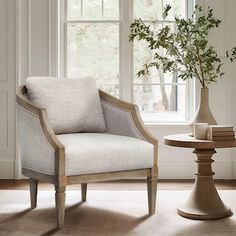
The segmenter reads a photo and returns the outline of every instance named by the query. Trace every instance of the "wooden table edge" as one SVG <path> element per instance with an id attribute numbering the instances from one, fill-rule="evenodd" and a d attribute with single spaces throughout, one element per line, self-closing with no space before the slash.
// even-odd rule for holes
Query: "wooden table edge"
<path id="1" fill-rule="evenodd" d="M 163 137 L 164 144 L 165 144 L 169 146 L 179 147 L 186 148 L 207 149 L 224 148 L 229 148 L 236 147 L 236 140 L 232 141 L 221 141 L 201 140 L 197 140 L 192 137 L 192 139 L 188 140 L 187 139 L 191 138 L 189 134 L 187 133 L 183 134 L 168 135 Z M 181 137 L 183 138 L 181 141 Z"/>

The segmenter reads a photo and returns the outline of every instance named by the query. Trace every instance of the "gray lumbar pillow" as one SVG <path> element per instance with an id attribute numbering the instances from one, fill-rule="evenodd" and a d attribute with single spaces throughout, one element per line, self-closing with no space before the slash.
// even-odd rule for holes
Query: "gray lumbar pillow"
<path id="1" fill-rule="evenodd" d="M 26 81 L 26 86 L 28 90 L 29 99 L 38 106 L 47 110 L 51 126 L 56 134 L 63 133 L 86 132 L 105 132 L 106 128 L 101 104 L 98 91 L 95 80 L 91 78 L 68 79 L 66 78 L 42 77 L 29 77 Z"/>

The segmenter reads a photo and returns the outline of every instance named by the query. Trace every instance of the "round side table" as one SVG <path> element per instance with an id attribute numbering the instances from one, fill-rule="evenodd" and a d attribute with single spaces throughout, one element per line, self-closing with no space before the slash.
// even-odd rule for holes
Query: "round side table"
<path id="1" fill-rule="evenodd" d="M 216 153 L 215 148 L 229 148 L 236 147 L 236 141 L 221 141 L 201 140 L 197 140 L 192 137 L 188 134 L 178 134 L 174 135 L 164 136 L 164 142 L 166 145 L 185 148 L 194 148 L 193 154 L 196 154 L 197 158 L 196 162 L 198 166 L 197 172 L 194 174 L 196 175 L 193 189 L 186 203 L 182 207 L 178 208 L 178 212 L 181 216 L 192 219 L 207 220 L 223 218 L 232 215 L 231 209 L 224 204 L 219 196 L 214 183 L 213 176 L 215 174 L 212 170 L 211 164 L 213 163 L 212 156 Z"/>

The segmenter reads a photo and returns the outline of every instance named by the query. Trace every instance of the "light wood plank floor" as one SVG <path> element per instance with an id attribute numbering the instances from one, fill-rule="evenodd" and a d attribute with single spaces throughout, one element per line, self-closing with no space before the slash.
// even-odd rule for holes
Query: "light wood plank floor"
<path id="1" fill-rule="evenodd" d="M 88 188 L 94 190 L 142 190 L 146 189 L 146 184 L 145 180 L 123 180 L 121 181 L 111 181 L 103 183 L 92 183 L 88 184 Z M 158 185 L 158 190 L 185 190 L 192 189 L 193 184 L 193 180 L 159 180 Z M 29 188 L 28 180 L 0 180 L 0 189 L 19 190 L 24 190 Z M 216 180 L 216 186 L 218 190 L 236 190 L 236 180 Z M 46 183 L 40 182 L 39 189 L 54 189 L 53 185 Z M 80 189 L 80 185 L 71 185 L 66 188 L 69 190 Z"/>

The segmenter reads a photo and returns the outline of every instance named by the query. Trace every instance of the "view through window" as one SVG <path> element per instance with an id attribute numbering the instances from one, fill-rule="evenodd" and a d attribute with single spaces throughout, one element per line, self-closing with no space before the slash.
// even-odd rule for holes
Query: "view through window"
<path id="1" fill-rule="evenodd" d="M 128 28 L 131 22 L 122 20 L 123 13 L 128 11 L 132 18 L 141 18 L 146 24 L 150 24 L 155 31 L 167 24 L 171 25 L 172 30 L 176 31 L 174 17 L 176 16 L 187 17 L 190 0 L 65 0 L 65 59 L 65 68 L 66 76 L 71 77 L 95 77 L 99 88 L 117 97 L 122 97 L 123 92 L 121 85 L 132 84 L 130 91 L 124 91 L 130 93 L 131 101 L 138 104 L 143 118 L 146 122 L 169 121 L 183 121 L 188 118 L 189 106 L 187 102 L 189 88 L 189 84 L 177 78 L 177 74 L 165 74 L 160 70 L 152 69 L 150 75 L 141 77 L 137 77 L 137 72 L 142 69 L 143 65 L 150 62 L 152 58 L 152 53 L 143 42 L 136 42 L 132 46 L 127 37 L 126 42 L 122 42 L 122 38 L 123 30 Z M 129 75 L 121 77 L 121 65 L 126 66 L 121 60 L 126 60 L 126 57 L 130 58 L 133 69 L 133 73 Z M 163 21 L 162 14 L 165 4 L 171 4 L 172 10 L 168 18 Z M 132 47 L 132 56 L 125 55 L 126 52 L 121 55 L 122 47 Z M 122 5 L 122 1 L 131 1 L 130 4 Z"/>

